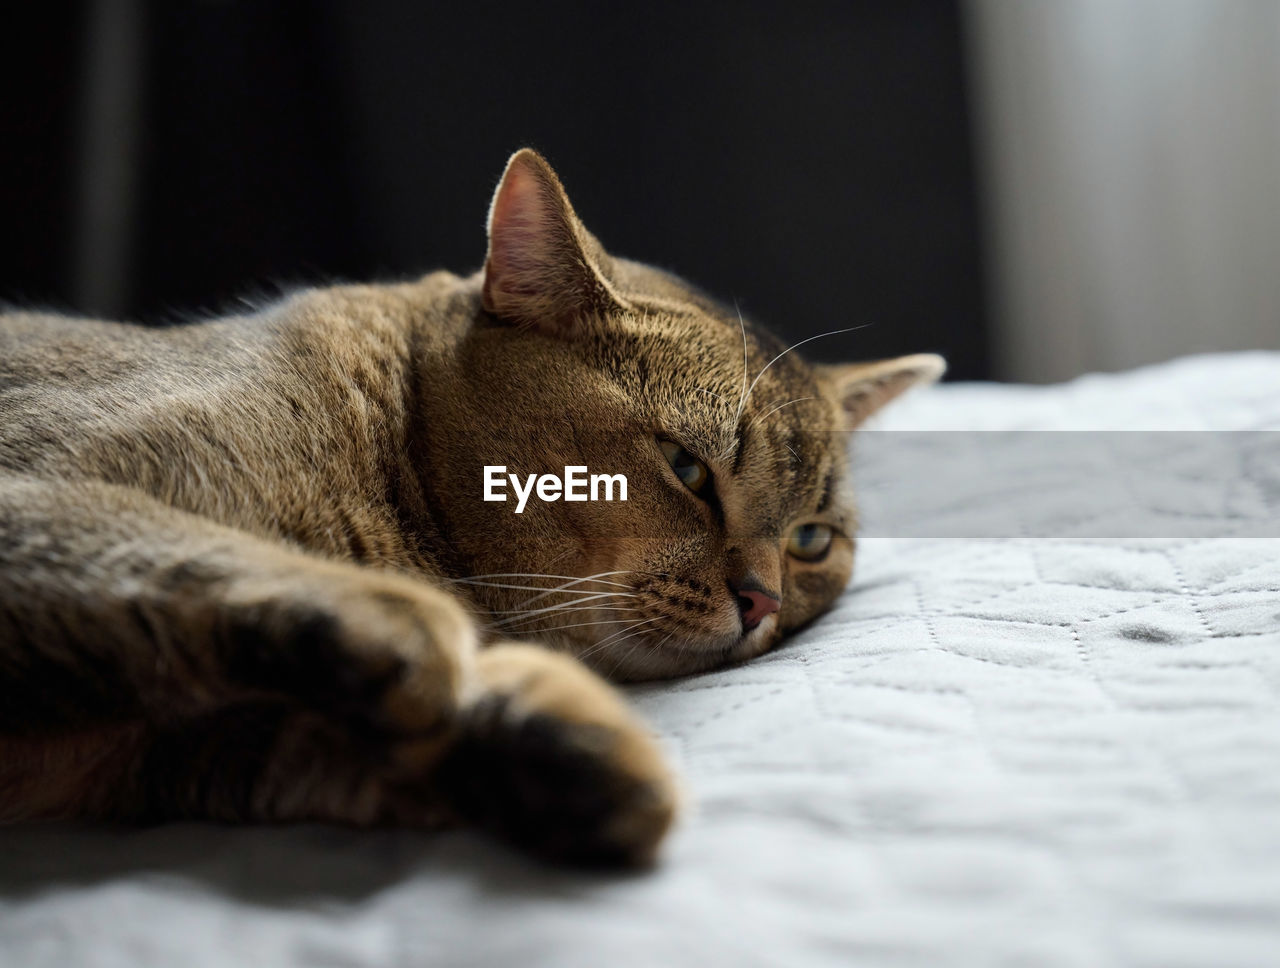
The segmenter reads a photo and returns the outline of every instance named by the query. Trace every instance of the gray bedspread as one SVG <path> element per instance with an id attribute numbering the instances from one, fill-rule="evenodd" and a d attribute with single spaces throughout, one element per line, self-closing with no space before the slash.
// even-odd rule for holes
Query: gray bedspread
<path id="1" fill-rule="evenodd" d="M 833 612 L 770 655 L 746 666 L 631 691 L 684 774 L 691 807 L 655 871 L 626 877 L 548 870 L 469 834 L 364 833 L 324 828 L 224 829 L 195 825 L 121 831 L 58 826 L 0 831 L 0 966 L 27 966 L 579 966 L 852 965 L 1151 966 L 1280 966 L 1280 446 L 1280 354 L 1204 357 L 1047 388 L 946 385 L 904 400 L 858 450 L 867 526 L 854 583 Z M 1111 428 L 1134 433 L 1127 443 L 1090 434 Z M 1131 460 L 1119 474 L 1099 451 Z"/>

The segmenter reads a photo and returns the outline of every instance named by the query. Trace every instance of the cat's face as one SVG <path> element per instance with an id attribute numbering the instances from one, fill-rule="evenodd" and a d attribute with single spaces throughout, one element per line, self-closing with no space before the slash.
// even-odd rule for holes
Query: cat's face
<path id="1" fill-rule="evenodd" d="M 542 501 L 534 494 L 518 516 L 513 497 L 506 503 L 467 501 L 453 538 L 473 577 L 468 586 L 492 615 L 493 635 L 537 638 L 574 652 L 604 673 L 623 680 L 671 676 L 756 656 L 831 606 L 853 572 L 855 512 L 847 471 L 848 430 L 912 384 L 936 378 L 943 366 L 937 357 L 919 356 L 857 367 L 814 367 L 769 335 L 667 273 L 609 256 L 578 222 L 555 176 L 540 157 L 526 150 L 512 158 L 494 201 L 482 298 L 493 322 L 475 328 L 462 343 L 462 370 L 469 374 L 472 427 L 456 486 L 472 474 L 477 500 L 483 465 L 501 464 L 522 477 L 575 465 L 627 478 L 627 501 Z"/>

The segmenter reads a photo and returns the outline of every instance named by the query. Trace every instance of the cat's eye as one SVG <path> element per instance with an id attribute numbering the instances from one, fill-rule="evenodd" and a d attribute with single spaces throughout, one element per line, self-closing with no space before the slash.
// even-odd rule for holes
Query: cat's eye
<path id="1" fill-rule="evenodd" d="M 664 439 L 658 439 L 659 446 L 675 474 L 688 489 L 696 494 L 701 494 L 710 480 L 711 474 L 706 465 L 677 443 Z"/>
<path id="2" fill-rule="evenodd" d="M 822 523 L 810 523 L 797 526 L 790 534 L 787 545 L 787 551 L 791 556 L 804 561 L 818 561 L 826 555 L 831 545 L 835 529 Z"/>

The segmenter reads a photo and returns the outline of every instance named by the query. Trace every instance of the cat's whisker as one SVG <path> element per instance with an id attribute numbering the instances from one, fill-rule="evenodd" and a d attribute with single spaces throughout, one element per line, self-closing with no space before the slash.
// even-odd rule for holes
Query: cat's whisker
<path id="1" fill-rule="evenodd" d="M 624 652 L 620 653 L 611 669 L 610 675 L 612 675 L 627 662 L 644 643 L 643 636 L 645 632 L 653 630 L 651 629 L 643 629 L 612 643 L 617 647 L 633 639 L 639 639 L 631 647 Z"/>
<path id="2" fill-rule="evenodd" d="M 669 633 L 651 646 L 649 651 L 654 652 L 659 650 L 669 641 L 674 637 L 675 633 L 674 631 Z M 641 644 L 644 642 L 637 643 L 637 647 Z"/>
<path id="3" fill-rule="evenodd" d="M 598 641 L 583 654 L 591 655 L 611 644 L 618 638 L 632 633 L 659 620 L 658 616 L 652 616 L 648 618 L 643 618 L 633 622 L 625 628 L 617 630 Z"/>
<path id="4" fill-rule="evenodd" d="M 476 575 L 459 578 L 447 579 L 452 583 L 479 583 L 483 580 L 497 578 L 543 578 L 573 582 L 592 581 L 624 587 L 628 587 L 625 583 L 600 580 L 605 577 L 636 573 L 624 570 L 622 571 L 604 572 L 597 575 L 584 578 L 578 576 L 534 573 L 496 573 Z"/>
<path id="5" fill-rule="evenodd" d="M 629 573 L 624 571 L 605 572 L 568 581 L 554 589 L 545 590 L 539 595 L 534 596 L 523 604 L 527 605 L 547 595 L 569 590 L 575 594 L 585 590 L 572 589 L 572 586 L 585 582 L 602 583 L 630 589 L 633 586 L 620 582 L 598 581 L 603 576 L 617 575 Z M 631 594 L 630 592 L 614 594 Z"/>
<path id="6" fill-rule="evenodd" d="M 595 608 L 632 608 L 633 606 L 625 603 L 609 604 L 596 604 L 594 600 L 589 603 L 584 603 L 580 600 L 574 600 L 551 607 L 532 609 L 525 609 L 521 608 L 493 611 L 488 614 L 509 616 L 496 621 L 503 622 L 513 621 L 521 617 L 531 617 L 559 611 L 585 610 Z"/>
<path id="7" fill-rule="evenodd" d="M 673 638 L 676 633 L 670 632 L 660 640 L 650 646 L 648 650 L 651 653 L 656 652 L 662 648 L 665 644 Z M 646 643 L 641 638 L 628 652 L 625 658 L 629 659 L 632 654 L 638 649 Z"/>
<path id="8" fill-rule="evenodd" d="M 548 589 L 537 586 L 490 582 L 467 582 L 478 587 L 496 588 L 529 591 L 533 591 L 541 593 L 538 597 L 559 592 L 576 595 L 608 594 L 629 595 L 634 593 L 626 592 L 605 592 L 594 589 L 571 589 L 567 587 Z M 624 585 L 620 587 L 630 587 Z"/>
<path id="9" fill-rule="evenodd" d="M 519 618 L 514 618 L 498 623 L 493 623 L 488 626 L 492 631 L 505 633 L 524 632 L 531 633 L 542 630 L 542 624 L 549 620 L 555 620 L 565 618 L 590 617 L 576 615 L 576 611 L 588 611 L 592 614 L 599 614 L 594 610 L 584 610 L 572 610 L 554 615 Z M 634 610 L 618 608 L 606 608 L 601 611 L 618 611 L 635 615 Z"/>
<path id="10" fill-rule="evenodd" d="M 523 609 L 517 610 L 527 617 L 531 617 L 552 612 L 566 610 L 572 608 L 586 607 L 584 603 L 612 598 L 614 593 L 602 593 L 590 596 L 536 609 Z M 606 607 L 601 605 L 591 607 Z"/>
<path id="11" fill-rule="evenodd" d="M 589 605 L 568 604 L 562 607 L 543 610 L 534 610 L 520 614 L 516 614 L 487 623 L 490 628 L 507 628 L 536 620 L 540 621 L 577 611 L 636 611 L 632 606 L 624 604 L 598 604 L 594 603 Z"/>
<path id="12" fill-rule="evenodd" d="M 748 423 L 746 430 L 748 431 L 758 423 L 784 408 L 802 402 L 819 399 L 815 396 L 807 396 L 788 401 L 773 408 L 765 413 L 754 418 Z"/>
<path id="13" fill-rule="evenodd" d="M 739 418 L 755 387 L 771 366 L 783 357 L 804 344 L 824 337 L 857 331 L 872 325 L 868 323 L 852 327 L 821 333 L 799 341 L 789 346 L 766 364 L 753 380 L 747 389 L 738 413 Z"/>
<path id="14" fill-rule="evenodd" d="M 571 554 L 573 550 L 571 547 L 566 549 L 547 562 L 547 566 L 550 566 L 561 560 Z"/>
<path id="15" fill-rule="evenodd" d="M 487 614 L 510 616 L 497 621 L 511 621 L 520 616 L 529 617 L 548 614 L 559 611 L 579 610 L 593 608 L 630 608 L 635 606 L 618 599 L 637 597 L 633 595 L 616 593 L 601 593 L 534 608 L 530 608 L 522 606 L 510 609 L 492 611 Z"/>
<path id="16" fill-rule="evenodd" d="M 647 618 L 643 618 L 624 629 L 619 629 L 594 645 L 597 648 L 604 645 L 612 644 L 613 640 L 623 636 L 626 636 L 645 626 L 658 622 L 661 618 L 658 616 L 651 616 Z"/>
<path id="17" fill-rule="evenodd" d="M 657 616 L 641 620 L 623 629 L 616 631 L 593 645 L 578 656 L 579 660 L 584 660 L 612 644 L 616 644 L 615 640 L 619 640 L 619 636 L 626 636 L 619 641 L 625 641 L 632 636 L 641 634 L 645 626 L 659 620 Z"/>
<path id="18" fill-rule="evenodd" d="M 743 318 L 739 307 L 735 299 L 735 309 L 738 319 L 742 336 L 743 350 L 742 384 L 738 406 L 731 425 L 727 428 L 729 437 L 733 438 L 735 429 L 745 406 L 748 394 L 747 389 L 748 341 Z"/>
<path id="19" fill-rule="evenodd" d="M 656 630 L 653 628 L 645 628 L 638 626 L 633 626 L 631 629 L 623 630 L 619 633 L 615 633 L 616 641 L 609 643 L 612 645 L 617 646 L 634 638 L 640 638 L 645 634 Z M 659 617 L 655 617 L 649 621 L 656 623 L 659 621 Z"/>
<path id="20" fill-rule="evenodd" d="M 617 624 L 630 621 L 632 619 L 624 618 L 604 620 L 590 622 L 576 623 L 538 630 L 539 634 L 557 632 L 569 629 L 581 627 L 594 626 L 606 624 Z"/>
<path id="21" fill-rule="evenodd" d="M 457 583 L 469 584 L 475 587 L 496 588 L 537 592 L 537 594 L 521 602 L 518 608 L 493 612 L 489 614 L 502 614 L 506 612 L 526 612 L 530 604 L 553 594 L 560 593 L 574 597 L 569 602 L 592 600 L 601 595 L 613 595 L 627 597 L 635 597 L 632 591 L 616 592 L 606 592 L 600 589 L 576 588 L 570 587 L 582 583 L 597 583 L 627 589 L 631 587 L 625 583 L 604 580 L 603 576 L 628 573 L 624 572 L 606 572 L 584 577 L 556 576 L 528 573 L 496 574 L 456 580 Z M 566 578 L 570 579 L 557 587 L 549 589 L 535 585 L 526 585 L 509 582 L 494 582 L 481 580 L 481 578 L 510 577 L 554 578 Z"/>

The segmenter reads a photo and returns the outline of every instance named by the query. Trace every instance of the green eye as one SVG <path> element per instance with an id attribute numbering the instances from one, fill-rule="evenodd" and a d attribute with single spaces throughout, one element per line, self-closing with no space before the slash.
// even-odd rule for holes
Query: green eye
<path id="1" fill-rule="evenodd" d="M 710 472 L 706 465 L 678 444 L 669 440 L 659 439 L 658 443 L 676 476 L 694 493 L 698 494 L 705 488 L 711 477 Z"/>
<path id="2" fill-rule="evenodd" d="M 833 538 L 834 530 L 830 526 L 818 523 L 810 523 L 795 527 L 788 540 L 787 550 L 790 555 L 803 561 L 817 561 L 826 556 Z"/>

